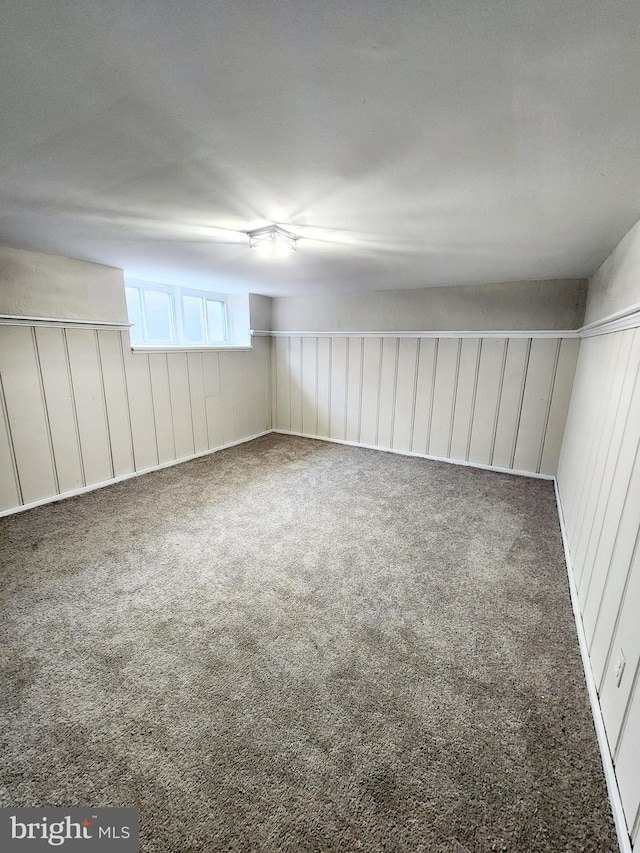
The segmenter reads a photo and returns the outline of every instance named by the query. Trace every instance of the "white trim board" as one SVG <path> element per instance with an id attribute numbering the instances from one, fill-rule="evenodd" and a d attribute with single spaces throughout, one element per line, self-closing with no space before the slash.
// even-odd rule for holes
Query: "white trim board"
<path id="1" fill-rule="evenodd" d="M 119 331 L 128 331 L 132 324 L 109 321 L 102 321 L 71 319 L 51 318 L 34 317 L 0 314 L 0 325 L 20 325 L 71 328 L 100 329 Z"/>
<path id="2" fill-rule="evenodd" d="M 449 464 L 486 470 L 493 472 L 546 480 L 555 480 L 553 475 L 544 474 L 477 463 L 415 452 L 383 447 L 362 443 L 316 435 L 280 429 L 272 429 L 271 432 L 285 435 L 289 435 L 373 450 L 405 456 L 420 458 L 432 461 L 444 462 Z"/>
<path id="3" fill-rule="evenodd" d="M 40 506 L 74 497 L 136 477 L 173 466 L 248 442 L 273 432 L 269 429 L 261 432 L 206 451 L 196 453 L 112 478 L 65 492 L 53 495 L 6 510 L 0 511 L 0 518 L 32 509 Z"/>
<path id="4" fill-rule="evenodd" d="M 493 338 L 501 339 L 508 338 L 545 338 L 549 339 L 566 338 L 579 338 L 578 330 L 498 330 L 494 331 L 482 330 L 474 330 L 412 331 L 282 331 L 252 330 L 251 334 L 255 336 L 280 337 L 347 337 L 370 338 Z"/>
<path id="5" fill-rule="evenodd" d="M 540 338 L 554 339 L 561 338 L 579 339 L 622 331 L 640 326 L 640 302 L 574 330 L 445 330 L 439 331 L 429 330 L 401 331 L 364 331 L 360 330 L 342 331 L 320 330 L 316 331 L 302 330 L 284 331 L 252 330 L 251 334 L 255 336 L 280 337 L 344 337 L 379 338 Z"/>
<path id="6" fill-rule="evenodd" d="M 619 845 L 621 853 L 632 853 L 631 842 L 609 747 L 595 681 L 589 658 L 588 645 L 580 612 L 578 596 L 574 576 L 572 559 L 569 546 L 557 477 L 553 478 L 562 538 L 572 607 L 576 626 L 580 651 L 603 768 Z"/>

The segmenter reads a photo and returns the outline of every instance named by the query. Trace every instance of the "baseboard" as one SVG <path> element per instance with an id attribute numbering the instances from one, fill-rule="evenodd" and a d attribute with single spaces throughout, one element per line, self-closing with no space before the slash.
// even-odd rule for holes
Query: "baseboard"
<path id="1" fill-rule="evenodd" d="M 568 541 L 561 499 L 557 481 L 554 476 L 554 485 L 568 577 L 571 601 L 576 627 L 582 661 L 601 758 L 617 835 L 621 853 L 632 853 L 629 829 L 627 825 L 608 742 L 594 676 L 591 666 L 586 636 L 580 610 L 578 595 L 574 576 L 572 559 Z"/>
<path id="2" fill-rule="evenodd" d="M 281 429 L 272 429 L 271 432 L 285 435 L 289 435 L 357 447 L 375 450 L 382 452 L 448 463 L 456 465 L 507 474 L 547 480 L 554 480 L 555 476 L 477 463 L 415 452 L 351 441 Z"/>
<path id="3" fill-rule="evenodd" d="M 54 495 L 5 510 L 0 511 L 0 517 L 8 516 L 47 504 L 77 496 L 136 477 L 202 457 L 216 453 L 222 450 L 242 444 L 271 433 L 274 430 L 268 429 L 256 434 L 230 442 L 219 447 L 196 453 L 143 469 L 125 474 L 103 481 Z"/>

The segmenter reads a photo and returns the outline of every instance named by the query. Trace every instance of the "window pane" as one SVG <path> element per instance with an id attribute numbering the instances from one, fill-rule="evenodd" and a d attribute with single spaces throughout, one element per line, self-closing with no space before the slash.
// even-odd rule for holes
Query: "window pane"
<path id="1" fill-rule="evenodd" d="M 169 342 L 173 340 L 171 317 L 171 299 L 169 294 L 161 291 L 143 290 L 146 332 L 146 340 L 150 342 Z"/>
<path id="2" fill-rule="evenodd" d="M 184 343 L 188 345 L 193 344 L 204 344 L 203 311 L 203 299 L 191 296 L 183 296 L 183 321 Z"/>
<path id="3" fill-rule="evenodd" d="M 125 287 L 127 309 L 129 321 L 132 325 L 130 329 L 130 339 L 132 343 L 138 343 L 144 341 L 144 335 L 141 306 L 140 301 L 140 293 L 137 288 Z"/>
<path id="4" fill-rule="evenodd" d="M 219 301 L 207 300 L 206 303 L 208 335 L 208 341 L 211 343 L 224 341 L 226 338 L 226 327 L 225 304 Z"/>

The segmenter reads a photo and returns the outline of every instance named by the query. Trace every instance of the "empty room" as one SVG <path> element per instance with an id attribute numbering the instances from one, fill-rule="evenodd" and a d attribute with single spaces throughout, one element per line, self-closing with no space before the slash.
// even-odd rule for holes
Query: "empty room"
<path id="1" fill-rule="evenodd" d="M 107 0 L 7 0 L 0 29 L 0 635 L 2 643 L 0 834 L 1 850 L 318 853 L 640 852 L 640 5 L 626 0 L 488 0 L 484 3 L 303 0 Z"/>

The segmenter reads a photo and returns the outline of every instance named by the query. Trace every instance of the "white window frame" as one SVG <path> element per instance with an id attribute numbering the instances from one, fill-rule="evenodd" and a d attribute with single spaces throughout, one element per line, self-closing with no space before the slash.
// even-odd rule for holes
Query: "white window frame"
<path id="1" fill-rule="evenodd" d="M 170 296 L 170 320 L 173 336 L 170 341 L 146 341 L 146 334 L 143 299 L 140 294 L 140 308 L 143 326 L 142 333 L 143 340 L 131 341 L 132 350 L 190 350 L 242 348 L 251 348 L 234 343 L 233 313 L 230 309 L 230 300 L 228 295 L 206 290 L 143 281 L 126 278 L 124 286 L 141 292 L 146 291 L 164 292 Z M 209 301 L 221 302 L 224 307 L 225 330 L 226 334 L 224 339 L 217 341 L 207 341 L 203 343 L 189 343 L 184 340 L 184 321 L 183 300 L 184 296 L 190 296 Z M 208 334 L 208 325 L 205 321 L 203 329 L 206 337 Z"/>
<path id="2" fill-rule="evenodd" d="M 177 326 L 183 341 L 184 339 L 183 300 L 185 296 L 190 296 L 203 299 L 207 301 L 221 302 L 224 307 L 224 318 L 225 336 L 222 340 L 216 341 L 207 341 L 203 344 L 181 344 L 185 346 L 201 347 L 199 346 L 227 346 L 232 339 L 231 320 L 227 296 L 211 292 L 181 287 L 175 289 L 179 291 L 179 299 L 177 299 L 175 309 L 177 317 Z M 208 337 L 208 325 L 206 317 L 206 305 L 205 308 L 205 316 L 203 319 L 203 329 L 206 337 Z"/>

